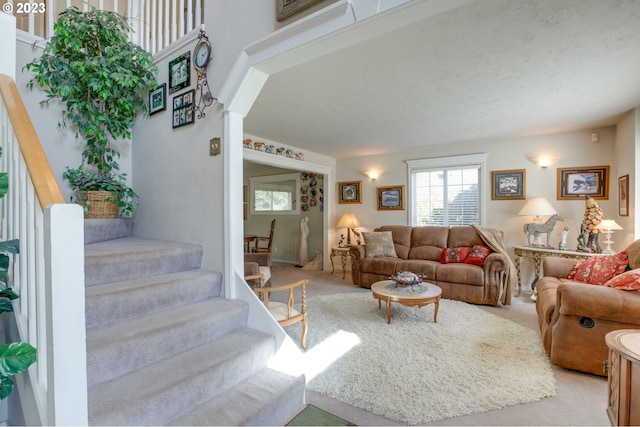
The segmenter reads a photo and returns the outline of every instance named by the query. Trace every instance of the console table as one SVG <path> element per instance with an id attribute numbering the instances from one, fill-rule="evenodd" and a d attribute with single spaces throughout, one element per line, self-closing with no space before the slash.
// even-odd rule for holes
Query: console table
<path id="1" fill-rule="evenodd" d="M 347 261 L 350 255 L 349 256 L 350 246 L 343 247 L 337 246 L 339 247 L 331 247 L 331 253 L 330 257 L 332 268 L 332 274 L 334 273 L 334 269 L 333 256 L 340 256 L 343 275 L 342 278 L 345 278 L 346 267 Z"/>
<path id="2" fill-rule="evenodd" d="M 597 254 L 590 253 L 539 247 L 531 246 L 514 246 L 515 258 L 514 263 L 516 267 L 518 283 L 518 295 L 520 294 L 521 286 L 521 270 L 520 266 L 522 258 L 532 258 L 534 263 L 534 273 L 535 277 L 531 285 L 532 289 L 534 289 L 536 283 L 540 276 L 541 264 L 542 259 L 549 256 L 556 257 L 580 260 L 588 258 Z"/>

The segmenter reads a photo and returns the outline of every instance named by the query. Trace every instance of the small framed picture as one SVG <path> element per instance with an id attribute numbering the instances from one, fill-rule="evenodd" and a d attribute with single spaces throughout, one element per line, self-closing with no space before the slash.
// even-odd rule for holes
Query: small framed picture
<path id="1" fill-rule="evenodd" d="M 169 64 L 169 94 L 172 94 L 191 85 L 190 72 L 191 68 L 190 63 L 191 53 L 189 51 L 170 61 Z"/>
<path id="2" fill-rule="evenodd" d="M 172 127 L 177 128 L 185 125 L 194 123 L 195 118 L 193 101 L 195 93 L 195 89 L 193 89 L 184 93 L 177 95 L 173 98 L 173 118 Z"/>
<path id="3" fill-rule="evenodd" d="M 587 194 L 595 199 L 608 200 L 608 184 L 609 166 L 597 166 L 597 167 L 563 168 L 558 168 L 557 185 L 557 200 L 572 200 L 584 198 Z"/>
<path id="4" fill-rule="evenodd" d="M 362 182 L 360 181 L 352 181 L 348 182 L 338 182 L 338 204 L 361 204 L 362 202 L 361 194 Z"/>
<path id="5" fill-rule="evenodd" d="M 399 186 L 377 187 L 376 186 L 378 203 L 377 210 L 405 210 L 405 202 L 404 193 L 405 185 L 397 185 Z"/>
<path id="6" fill-rule="evenodd" d="M 526 196 L 526 191 L 525 184 L 526 178 L 526 169 L 520 169 L 518 170 L 512 170 L 492 171 L 492 184 L 493 182 L 492 200 L 524 200 Z"/>
<path id="7" fill-rule="evenodd" d="M 153 90 L 149 91 L 149 116 L 162 111 L 166 110 L 166 83 L 163 83 Z"/>
<path id="8" fill-rule="evenodd" d="M 628 174 L 618 178 L 619 216 L 629 216 L 629 176 Z"/>

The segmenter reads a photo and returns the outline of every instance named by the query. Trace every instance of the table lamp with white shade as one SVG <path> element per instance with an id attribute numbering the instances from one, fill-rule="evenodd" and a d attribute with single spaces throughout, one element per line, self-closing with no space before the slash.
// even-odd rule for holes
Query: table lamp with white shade
<path id="1" fill-rule="evenodd" d="M 540 236 L 543 233 L 550 233 L 555 223 L 551 225 L 551 229 L 545 231 L 542 219 L 543 216 L 551 216 L 557 213 L 557 212 L 549 202 L 545 198 L 537 197 L 528 200 L 518 214 L 522 216 L 533 216 L 533 223 L 527 223 L 524 227 L 525 234 L 529 237 L 529 233 L 533 233 L 535 239 L 533 242 L 529 241 L 529 246 L 535 246 L 544 247 L 545 243 L 541 241 Z"/>
<path id="2" fill-rule="evenodd" d="M 613 231 L 622 230 L 622 227 L 613 220 L 609 219 L 605 219 L 599 223 L 596 229 L 604 233 L 606 240 L 602 241 L 608 246 L 601 252 L 607 254 L 612 254 L 616 252 L 611 248 L 611 244 L 614 243 L 611 239 L 611 234 L 612 236 Z"/>
<path id="3" fill-rule="evenodd" d="M 352 212 L 348 212 L 343 214 L 339 221 L 337 225 L 338 228 L 347 228 L 347 246 L 351 245 L 350 236 L 353 228 L 360 227 L 360 224 L 356 216 Z"/>

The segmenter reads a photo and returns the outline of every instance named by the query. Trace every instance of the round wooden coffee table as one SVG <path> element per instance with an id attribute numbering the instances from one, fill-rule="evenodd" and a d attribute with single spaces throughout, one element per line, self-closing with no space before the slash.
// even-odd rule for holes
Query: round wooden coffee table
<path id="1" fill-rule="evenodd" d="M 428 287 L 426 291 L 421 292 L 410 286 L 395 286 L 395 282 L 391 280 L 384 280 L 372 284 L 371 289 L 373 293 L 373 297 L 378 300 L 378 308 L 381 308 L 381 302 L 385 300 L 387 308 L 387 314 L 388 324 L 391 320 L 391 302 L 395 302 L 407 306 L 415 306 L 422 307 L 432 303 L 435 303 L 434 318 L 434 323 L 437 323 L 437 317 L 442 290 L 437 286 L 433 284 L 424 282 L 420 285 Z"/>

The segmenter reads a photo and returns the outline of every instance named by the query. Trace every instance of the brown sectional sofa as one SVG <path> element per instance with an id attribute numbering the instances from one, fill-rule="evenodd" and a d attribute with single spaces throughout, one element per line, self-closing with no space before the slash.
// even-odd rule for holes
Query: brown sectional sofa
<path id="1" fill-rule="evenodd" d="M 604 364 L 608 357 L 608 348 L 605 342 L 605 336 L 608 332 L 621 329 L 640 329 L 640 292 L 630 291 L 582 283 L 567 279 L 572 267 L 579 261 L 562 258 L 548 257 L 543 259 L 543 267 L 544 277 L 537 282 L 536 287 L 537 296 L 536 304 L 539 326 L 544 347 L 550 357 L 552 363 L 565 368 L 605 376 Z M 632 268 L 639 268 L 633 263 L 636 256 L 629 252 L 629 263 Z"/>
<path id="2" fill-rule="evenodd" d="M 441 264 L 440 259 L 443 248 L 473 247 L 475 245 L 486 245 L 474 227 L 468 226 L 451 227 L 435 226 L 416 227 L 396 225 L 378 227 L 373 231 L 392 231 L 397 257 L 366 257 L 365 245 L 353 246 L 350 250 L 352 265 L 352 280 L 355 285 L 368 288 L 375 282 L 386 279 L 400 271 L 410 271 L 417 274 L 424 274 L 425 280 L 435 284 L 442 288 L 442 297 L 478 304 L 497 305 L 500 298 L 502 275 L 509 266 L 508 256 L 493 251 L 486 259 L 483 266 L 463 263 L 453 263 Z"/>

